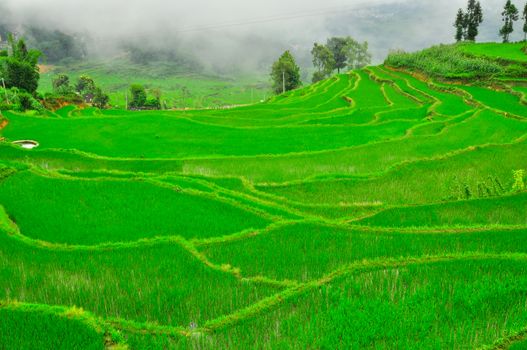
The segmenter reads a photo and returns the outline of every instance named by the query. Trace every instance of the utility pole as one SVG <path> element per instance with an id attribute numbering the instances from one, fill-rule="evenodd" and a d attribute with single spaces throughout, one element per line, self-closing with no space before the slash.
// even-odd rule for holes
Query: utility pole
<path id="1" fill-rule="evenodd" d="M 125 109 L 128 110 L 128 92 L 126 92 L 125 95 Z"/>
<path id="2" fill-rule="evenodd" d="M 282 70 L 283 85 L 282 88 L 283 86 L 283 93 L 285 93 L 285 70 Z"/>
<path id="3" fill-rule="evenodd" d="M 3 87 L 5 94 L 5 96 L 7 104 L 11 104 L 10 103 L 7 90 L 6 87 L 4 78 L 1 78 Z"/>

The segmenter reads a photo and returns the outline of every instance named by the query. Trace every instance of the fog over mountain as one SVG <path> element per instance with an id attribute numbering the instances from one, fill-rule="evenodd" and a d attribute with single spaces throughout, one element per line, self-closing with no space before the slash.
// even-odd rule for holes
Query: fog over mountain
<path id="1" fill-rule="evenodd" d="M 368 1 L 340 0 L 319 1 L 309 0 L 259 0 L 255 1 L 229 0 L 197 0 L 190 2 L 162 0 L 3 0 L 0 4 L 0 23 L 16 28 L 28 25 L 75 34 L 86 41 L 89 54 L 93 56 L 106 56 L 117 55 L 128 43 L 148 49 L 161 48 L 190 54 L 198 58 L 202 64 L 212 66 L 231 66 L 248 69 L 263 68 L 285 49 L 291 49 L 303 66 L 310 65 L 309 51 L 315 41 L 324 42 L 328 36 L 340 35 L 350 35 L 361 41 L 368 40 L 375 62 L 381 62 L 391 49 L 417 50 L 438 43 L 448 43 L 453 41 L 454 29 L 452 25 L 457 9 L 466 5 L 466 0 L 451 0 L 435 2 L 428 0 L 372 0 Z M 500 13 L 505 0 L 482 0 L 485 18 L 478 41 L 499 41 L 498 32 L 501 23 Z M 521 24 L 517 23 L 514 40 L 521 38 Z M 519 8 L 524 4 L 516 1 Z"/>

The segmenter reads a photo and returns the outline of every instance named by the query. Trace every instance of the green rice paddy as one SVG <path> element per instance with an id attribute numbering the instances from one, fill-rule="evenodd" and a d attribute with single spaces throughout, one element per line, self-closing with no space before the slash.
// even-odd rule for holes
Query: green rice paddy
<path id="1" fill-rule="evenodd" d="M 230 109 L 141 112 L 68 108 L 40 115 L 5 112 L 0 145 L 0 348 L 119 349 L 522 349 L 527 339 L 527 192 L 516 184 L 512 171 L 527 170 L 527 111 L 524 82 L 517 80 L 453 83 L 424 80 L 404 70 L 381 66 L 346 73 L 254 105 Z M 17 140 L 36 140 L 40 146 L 29 151 L 10 144 Z"/>

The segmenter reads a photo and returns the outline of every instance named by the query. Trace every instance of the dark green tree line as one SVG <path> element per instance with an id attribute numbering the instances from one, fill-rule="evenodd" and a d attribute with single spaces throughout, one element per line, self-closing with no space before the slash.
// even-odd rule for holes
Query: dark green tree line
<path id="1" fill-rule="evenodd" d="M 371 63 L 371 55 L 369 52 L 368 42 L 361 43 L 348 36 L 349 37 L 335 37 L 328 39 L 326 45 L 315 43 L 311 52 L 313 57 L 313 61 L 316 71 L 313 77 L 313 82 L 317 82 L 330 76 L 336 69 L 339 74 L 342 69 L 359 69 L 364 67 Z"/>

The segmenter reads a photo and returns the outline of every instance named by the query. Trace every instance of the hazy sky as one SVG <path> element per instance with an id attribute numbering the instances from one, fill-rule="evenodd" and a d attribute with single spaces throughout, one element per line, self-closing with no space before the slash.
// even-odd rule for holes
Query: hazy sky
<path id="1" fill-rule="evenodd" d="M 7 9 L 9 18 L 17 23 L 29 21 L 50 28 L 87 33 L 99 42 L 113 42 L 117 40 L 138 40 L 146 45 L 173 45 L 187 48 L 207 60 L 236 61 L 242 56 L 249 62 L 257 62 L 265 56 L 275 55 L 284 49 L 291 49 L 305 56 L 315 41 L 323 41 L 330 35 L 351 35 L 360 40 L 369 40 L 376 61 L 381 61 L 390 49 L 415 50 L 436 43 L 452 41 L 454 30 L 452 25 L 457 9 L 466 5 L 466 0 L 368 0 L 201 0 L 185 1 L 175 0 L 0 0 Z M 485 16 L 479 40 L 483 41 L 498 40 L 497 32 L 501 23 L 499 14 L 506 0 L 481 0 Z M 520 38 L 521 23 L 517 23 L 516 39 Z M 523 7 L 523 2 L 516 1 L 517 7 Z"/>

